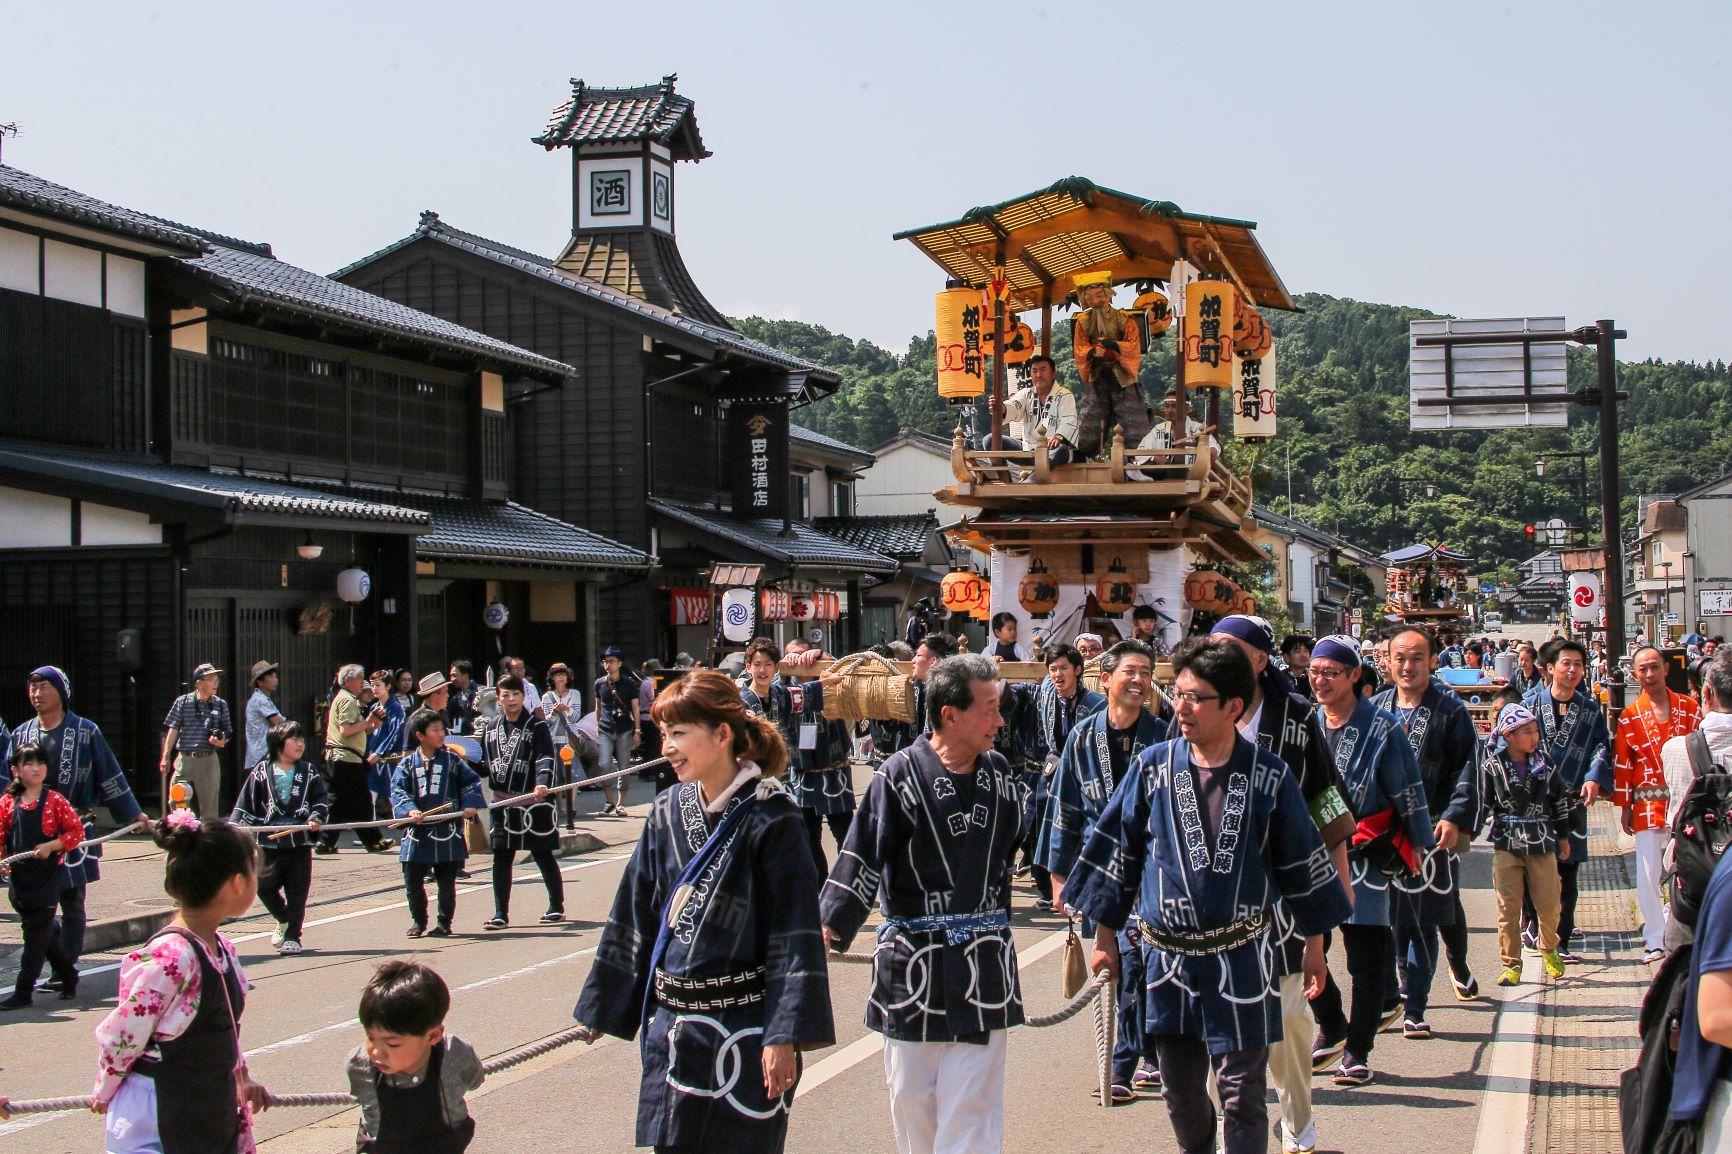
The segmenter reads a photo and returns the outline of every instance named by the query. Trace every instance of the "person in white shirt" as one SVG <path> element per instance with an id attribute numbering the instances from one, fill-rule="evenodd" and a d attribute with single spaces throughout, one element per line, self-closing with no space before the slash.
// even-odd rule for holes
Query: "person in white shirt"
<path id="1" fill-rule="evenodd" d="M 1706 739 L 1711 760 L 1719 765 L 1732 767 L 1732 659 L 1716 656 L 1701 667 L 1701 703 L 1703 712 L 1698 732 Z M 1674 824 L 1684 797 L 1696 775 L 1691 765 L 1688 746 L 1692 735 L 1680 735 L 1667 740 L 1661 750 L 1661 762 L 1669 797 L 1667 830 Z M 1667 954 L 1692 940 L 1692 929 L 1679 924 L 1668 915 L 1663 944 Z"/>
<path id="2" fill-rule="evenodd" d="M 1006 425 L 1001 447 L 1008 451 L 1031 450 L 1043 439 L 1049 451 L 1049 463 L 1055 467 L 1072 462 L 1079 421 L 1076 399 L 1069 389 L 1055 387 L 1055 364 L 1048 356 L 1038 355 L 1029 361 L 1032 384 L 1016 391 L 1004 402 L 999 415 Z"/>
<path id="3" fill-rule="evenodd" d="M 527 712 L 536 713 L 541 711 L 541 695 L 537 688 L 527 676 L 525 662 L 519 657 L 506 657 L 502 662 L 502 675 L 511 675 L 520 678 L 524 684 L 524 708 Z"/>

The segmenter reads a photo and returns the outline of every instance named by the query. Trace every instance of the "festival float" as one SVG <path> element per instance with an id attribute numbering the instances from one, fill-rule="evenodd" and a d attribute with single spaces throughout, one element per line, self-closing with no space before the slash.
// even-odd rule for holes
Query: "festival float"
<path id="1" fill-rule="evenodd" d="M 954 481 L 934 497 L 969 512 L 949 533 L 954 541 L 990 558 L 986 574 L 958 571 L 944 582 L 945 608 L 984 620 L 1004 611 L 1018 617 L 1019 637 L 1045 644 L 1070 641 L 1081 631 L 1131 637 L 1133 613 L 1145 605 L 1156 613 L 1155 649 L 1163 656 L 1193 629 L 1231 612 L 1255 612 L 1256 601 L 1224 570 L 1268 560 L 1252 541 L 1252 479 L 1222 459 L 1223 437 L 1259 442 L 1275 435 L 1276 351 L 1264 311 L 1297 309 L 1247 221 L 1185 212 L 1170 202 L 1134 196 L 1072 176 L 1031 194 L 969 211 L 956 220 L 897 233 L 940 266 L 947 280 L 936 296 L 938 392 L 957 407 L 990 397 L 991 426 L 971 438 L 959 419 L 950 455 Z M 1055 309 L 1066 309 L 1076 376 L 1079 425 L 1073 444 L 1006 443 L 1005 402 L 1032 383 L 1031 359 L 1054 348 Z M 1148 381 L 1143 359 L 1170 335 L 1176 346 L 1171 380 Z M 1152 422 L 1149 406 L 1162 404 L 1162 392 L 1178 400 L 1168 422 Z M 1189 421 L 1187 397 L 1202 393 L 1201 425 Z M 1033 661 L 1026 672 L 1007 665 L 1006 676 L 1039 678 L 1045 669 Z M 1135 297 L 1129 310 L 1114 303 L 1119 289 Z"/>

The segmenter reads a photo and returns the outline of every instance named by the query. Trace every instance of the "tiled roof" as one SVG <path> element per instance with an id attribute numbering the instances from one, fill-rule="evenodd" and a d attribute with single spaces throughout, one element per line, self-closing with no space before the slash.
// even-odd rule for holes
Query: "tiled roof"
<path id="1" fill-rule="evenodd" d="M 417 538 L 417 554 L 423 557 L 496 563 L 621 570 L 647 570 L 651 560 L 644 552 L 514 502 L 488 502 L 455 498 L 407 496 L 400 498 L 426 510 L 432 516 L 432 529 Z"/>
<path id="2" fill-rule="evenodd" d="M 751 339 L 735 331 L 671 311 L 624 292 L 561 269 L 549 259 L 449 226 L 434 211 L 423 212 L 417 229 L 408 236 L 331 274 L 339 279 L 424 237 L 515 269 L 596 301 L 626 310 L 651 323 L 678 331 L 758 362 L 801 373 L 833 387 L 840 382 L 838 374 Z"/>
<path id="3" fill-rule="evenodd" d="M 870 452 L 807 428 L 790 423 L 790 439 L 833 452 L 859 457 L 869 464 L 874 458 Z"/>
<path id="4" fill-rule="evenodd" d="M 391 333 L 543 375 L 572 376 L 576 372 L 566 365 L 394 301 L 283 262 L 255 249 L 216 244 L 200 257 L 183 260 L 183 265 L 205 280 L 246 301 L 273 306 L 316 319 Z"/>
<path id="5" fill-rule="evenodd" d="M 14 441 L 0 443 L 0 469 L 103 491 L 127 494 L 145 499 L 201 508 L 227 520 L 264 521 L 313 518 L 413 528 L 430 524 L 428 513 L 399 504 L 401 494 L 390 494 L 392 501 L 367 499 L 284 482 L 165 464 L 150 458 L 80 452 L 57 445 L 47 446 Z"/>
<path id="6" fill-rule="evenodd" d="M 659 84 L 627 88 L 594 88 L 573 77 L 571 98 L 554 109 L 541 135 L 531 139 L 547 149 L 582 144 L 652 140 L 670 147 L 676 159 L 700 160 L 712 154 L 704 146 L 696 126 L 692 100 L 674 93 L 675 75 L 665 75 Z"/>
<path id="7" fill-rule="evenodd" d="M 923 556 L 938 523 L 934 512 L 903 514 L 820 518 L 813 521 L 816 529 L 856 547 L 902 561 L 917 561 Z"/>
<path id="8" fill-rule="evenodd" d="M 1436 558 L 1439 562 L 1465 562 L 1473 559 L 1467 555 L 1441 546 L 1419 543 L 1381 554 L 1380 560 L 1395 565 L 1411 564 Z"/>
<path id="9" fill-rule="evenodd" d="M 756 554 L 784 564 L 860 570 L 867 572 L 893 572 L 899 567 L 894 559 L 853 545 L 797 521 L 791 523 L 792 537 L 782 537 L 782 522 L 769 518 L 740 518 L 712 509 L 695 509 L 664 500 L 651 499 L 648 504 L 652 510 L 686 526 L 738 545 Z"/>
<path id="10" fill-rule="evenodd" d="M 100 200 L 10 166 L 0 165 L 0 205 L 28 212 L 38 213 L 71 223 L 106 230 L 190 253 L 199 252 L 206 247 L 199 235 L 184 227 Z"/>

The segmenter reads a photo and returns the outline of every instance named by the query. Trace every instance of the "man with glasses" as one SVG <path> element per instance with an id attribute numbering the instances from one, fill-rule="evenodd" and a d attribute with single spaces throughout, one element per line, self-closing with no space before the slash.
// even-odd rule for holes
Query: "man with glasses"
<path id="1" fill-rule="evenodd" d="M 1260 1154 L 1267 1149 L 1266 1070 L 1270 1045 L 1282 1038 L 1281 1000 L 1277 988 L 1277 911 L 1282 906 L 1312 945 L 1307 984 L 1314 989 L 1322 982 L 1320 935 L 1349 916 L 1349 900 L 1292 771 L 1238 731 L 1237 724 L 1256 691 L 1251 663 L 1231 641 L 1197 638 L 1183 643 L 1174 655 L 1177 738 L 1155 745 L 1134 760 L 1099 820 L 1064 890 L 1068 901 L 1097 922 L 1094 968 L 1121 965 L 1117 929 L 1136 914 L 1147 973 L 1142 989 L 1144 1028 L 1158 1057 L 1169 1118 L 1181 1150 L 1214 1149 L 1217 1119 L 1206 1083 L 1213 1068 L 1225 1117 L 1226 1154 Z"/>
<path id="2" fill-rule="evenodd" d="M 1235 643 L 1251 662 L 1254 676 L 1252 700 L 1236 724 L 1241 734 L 1281 759 L 1298 780 L 1312 819 L 1329 850 L 1345 893 L 1351 896 L 1346 848 L 1357 824 L 1345 801 L 1345 788 L 1335 768 L 1313 704 L 1297 691 L 1287 673 L 1275 667 L 1272 658 L 1274 631 L 1265 619 L 1247 615 L 1231 615 L 1216 623 L 1209 639 Z M 1270 1048 L 1269 1073 L 1277 1088 L 1284 1154 L 1307 1154 L 1318 1145 L 1312 1103 L 1311 1043 L 1317 1026 L 1304 991 L 1305 949 L 1315 951 L 1314 967 L 1322 967 L 1322 939 L 1306 939 L 1283 908 L 1277 916 L 1282 930 L 1280 990 L 1283 1038 Z"/>
<path id="3" fill-rule="evenodd" d="M 1308 673 L 1324 720 L 1324 733 L 1363 835 L 1387 834 L 1395 853 L 1375 859 L 1370 843 L 1350 849 L 1349 865 L 1354 894 L 1352 917 L 1340 928 L 1353 989 L 1350 1013 L 1344 1013 L 1341 990 L 1330 975 L 1321 993 L 1312 998 L 1320 1030 L 1313 1049 L 1313 1069 L 1326 1070 L 1339 1058 L 1336 1085 L 1359 1086 L 1372 1080 L 1368 1060 L 1383 1017 L 1387 978 L 1394 961 L 1394 941 L 1390 927 L 1390 870 L 1397 870 L 1396 857 L 1413 872 L 1434 843 L 1433 827 L 1419 771 L 1410 744 L 1396 719 L 1360 695 L 1361 649 L 1353 637 L 1325 637 L 1314 646 Z"/>
<path id="4" fill-rule="evenodd" d="M 1035 859 L 1049 871 L 1055 895 L 1062 909 L 1069 896 L 1065 883 L 1119 782 L 1123 781 L 1132 761 L 1144 750 L 1168 738 L 1168 725 L 1144 707 L 1152 696 L 1154 655 L 1146 645 L 1130 639 L 1113 646 L 1101 660 L 1101 678 L 1107 706 L 1078 723 L 1068 737 L 1049 787 L 1050 831 L 1043 851 Z M 1142 1033 L 1142 953 L 1133 923 L 1120 938 L 1120 1014 L 1111 1090 L 1115 1101 L 1130 1101 L 1137 1089 L 1154 1087 L 1159 1081 Z"/>

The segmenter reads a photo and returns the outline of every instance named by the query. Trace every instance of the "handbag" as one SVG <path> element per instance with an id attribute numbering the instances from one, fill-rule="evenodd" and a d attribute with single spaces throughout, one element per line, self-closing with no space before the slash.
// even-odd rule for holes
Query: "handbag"
<path id="1" fill-rule="evenodd" d="M 492 849 L 489 834 L 481 818 L 477 816 L 464 819 L 465 831 L 465 842 L 469 853 L 474 854 L 492 853 Z"/>
<path id="2" fill-rule="evenodd" d="M 1075 919 L 1067 916 L 1067 933 L 1062 950 L 1061 973 L 1061 993 L 1066 1000 L 1073 997 L 1089 982 L 1089 970 L 1080 937 L 1076 930 Z"/>

